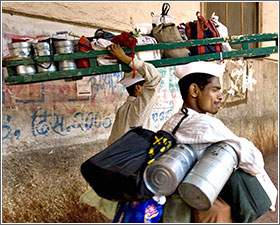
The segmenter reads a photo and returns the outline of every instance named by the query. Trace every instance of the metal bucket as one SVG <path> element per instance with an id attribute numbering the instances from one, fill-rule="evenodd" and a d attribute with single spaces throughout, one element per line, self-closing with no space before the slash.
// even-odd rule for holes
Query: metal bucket
<path id="1" fill-rule="evenodd" d="M 77 69 L 77 67 L 75 61 L 76 60 L 61 60 L 63 61 L 59 61 L 59 68 L 60 72 L 62 70 L 70 70 Z"/>
<path id="2" fill-rule="evenodd" d="M 17 74 L 20 75 L 31 75 L 36 73 L 36 71 L 34 65 L 20 65 L 16 67 Z"/>
<path id="3" fill-rule="evenodd" d="M 8 44 L 9 52 L 11 56 L 19 57 L 24 58 L 30 57 L 31 51 L 31 43 L 29 42 L 14 42 L 16 43 L 12 43 Z"/>
<path id="4" fill-rule="evenodd" d="M 203 154 L 196 164 L 184 179 L 182 183 L 178 186 L 178 191 L 182 199 L 188 204 L 192 207 L 199 210 L 206 210 L 210 208 L 233 171 L 236 166 L 237 166 L 238 160 L 236 153 L 233 148 L 229 145 L 223 142 L 219 142 L 208 147 Z"/>
<path id="5" fill-rule="evenodd" d="M 37 42 L 39 43 L 34 43 L 33 45 L 35 52 L 36 56 L 43 56 L 50 55 L 50 44 L 47 42 Z"/>
<path id="6" fill-rule="evenodd" d="M 55 49 L 57 54 L 72 53 L 74 53 L 74 42 L 71 40 L 63 40 L 61 41 L 55 41 L 54 43 Z"/>
<path id="7" fill-rule="evenodd" d="M 144 181 L 147 187 L 150 191 L 156 195 L 162 195 L 167 196 L 173 193 L 176 189 L 180 182 L 182 181 L 186 174 L 194 164 L 197 158 L 196 154 L 189 145 L 178 144 L 156 160 L 151 164 L 147 166 L 145 170 L 143 175 L 144 177 Z"/>
<path id="8" fill-rule="evenodd" d="M 47 69 L 43 68 L 39 66 L 37 66 L 38 72 L 55 72 L 56 70 L 56 66 L 52 63 L 50 67 Z M 41 64 L 45 67 L 48 67 L 49 66 L 49 62 L 45 62 L 47 63 L 43 63 Z"/>

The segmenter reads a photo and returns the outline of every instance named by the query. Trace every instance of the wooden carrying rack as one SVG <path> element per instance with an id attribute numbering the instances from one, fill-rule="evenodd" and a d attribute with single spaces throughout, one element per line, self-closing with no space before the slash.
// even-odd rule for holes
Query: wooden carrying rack
<path id="1" fill-rule="evenodd" d="M 263 34 L 258 34 L 224 37 L 192 40 L 168 43 L 150 44 L 138 46 L 134 48 L 135 52 L 154 50 L 172 49 L 176 48 L 225 43 L 230 43 L 231 47 L 238 44 L 242 46 L 242 50 L 234 50 L 226 52 L 205 54 L 178 58 L 163 58 L 165 59 L 147 61 L 157 67 L 164 67 L 184 64 L 195 61 L 210 61 L 223 59 L 240 58 L 247 58 L 266 57 L 274 53 L 278 53 L 278 33 L 265 33 Z M 7 68 L 8 75 L 5 79 L 6 84 L 14 85 L 15 84 L 24 84 L 56 80 L 63 79 L 67 81 L 82 79 L 82 77 L 109 73 L 120 72 L 120 70 L 126 72 L 131 70 L 131 68 L 124 64 L 106 65 L 98 66 L 97 60 L 97 56 L 110 54 L 107 50 L 93 50 L 95 51 L 83 52 L 78 52 L 67 54 L 54 54 L 54 61 L 84 59 L 88 58 L 90 61 L 90 67 L 71 70 L 67 70 L 51 72 L 37 73 L 30 75 L 17 75 L 15 68 L 20 65 L 25 65 L 34 64 L 31 58 L 6 59 L 2 61 L 2 66 Z M 254 43 L 267 42 L 272 40 L 275 46 L 263 47 L 249 48 L 249 43 Z M 42 56 L 34 58 L 40 63 L 50 62 L 50 56 Z M 123 48 L 126 53 L 131 53 L 133 49 L 127 48 Z"/>

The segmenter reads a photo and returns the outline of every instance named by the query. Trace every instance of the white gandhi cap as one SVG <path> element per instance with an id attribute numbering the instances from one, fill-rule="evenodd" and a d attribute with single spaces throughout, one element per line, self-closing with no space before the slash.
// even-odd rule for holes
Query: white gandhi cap
<path id="1" fill-rule="evenodd" d="M 212 62 L 199 61 L 197 62 L 192 62 L 185 65 L 179 66 L 177 66 L 177 68 L 173 73 L 176 77 L 180 79 L 188 75 L 195 73 L 203 73 L 212 75 L 217 77 L 221 77 L 223 74 L 225 70 L 225 65 L 223 64 L 219 64 Z"/>
<path id="2" fill-rule="evenodd" d="M 120 81 L 120 83 L 126 87 L 128 87 L 140 81 L 141 81 L 145 80 L 142 75 L 141 75 L 135 71 L 135 76 L 136 77 L 132 78 L 133 74 L 133 71 L 132 71 L 128 73 L 124 73 L 124 75 L 123 77 Z"/>

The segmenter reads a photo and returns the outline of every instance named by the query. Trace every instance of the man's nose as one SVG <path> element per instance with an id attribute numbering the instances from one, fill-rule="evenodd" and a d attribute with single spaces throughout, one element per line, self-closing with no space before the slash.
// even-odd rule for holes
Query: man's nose
<path id="1" fill-rule="evenodd" d="M 221 101 L 222 101 L 223 97 L 222 93 L 220 91 L 218 95 L 218 100 Z"/>

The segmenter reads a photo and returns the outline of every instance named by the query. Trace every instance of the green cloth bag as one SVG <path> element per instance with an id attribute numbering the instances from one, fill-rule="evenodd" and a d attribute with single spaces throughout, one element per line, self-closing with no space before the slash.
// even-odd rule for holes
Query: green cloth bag
<path id="1" fill-rule="evenodd" d="M 167 200 L 164 206 L 163 213 L 161 220 L 162 223 L 190 223 L 191 221 L 191 208 L 179 195 L 177 191 L 175 193 L 169 196 L 167 196 Z"/>
<path id="2" fill-rule="evenodd" d="M 229 179 L 223 188 L 219 195 L 225 201 L 231 206 L 231 211 L 232 217 L 235 222 L 242 223 L 250 223 L 254 221 L 268 211 L 271 205 L 271 201 L 256 177 L 249 174 L 245 172 L 241 169 L 237 169 L 239 170 L 234 171 Z"/>

